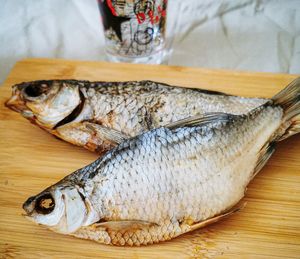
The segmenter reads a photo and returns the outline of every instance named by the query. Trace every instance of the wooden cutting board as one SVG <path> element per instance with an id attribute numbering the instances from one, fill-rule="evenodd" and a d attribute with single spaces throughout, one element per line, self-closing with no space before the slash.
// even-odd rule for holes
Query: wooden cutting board
<path id="1" fill-rule="evenodd" d="M 105 258 L 229 258 L 235 256 L 239 258 L 300 258 L 300 134 L 278 144 L 277 150 L 269 162 L 249 186 L 245 199 L 248 203 L 242 211 L 223 221 L 167 242 L 145 247 L 113 247 L 54 233 L 25 219 L 22 215 L 22 204 L 26 198 L 40 191 L 75 170 L 93 161 L 97 156 L 90 152 L 58 140 L 30 123 L 19 115 L 3 106 L 4 102 L 10 95 L 11 85 L 24 81 L 43 79 L 70 79 L 105 80 L 112 81 L 149 79 L 179 85 L 217 90 L 236 95 L 270 97 L 287 85 L 296 76 L 283 74 L 251 73 L 179 67 L 136 65 L 40 59 L 27 59 L 17 63 L 0 89 L 0 240 L 0 253 L 3 258 L 86 258 L 90 257 Z"/>

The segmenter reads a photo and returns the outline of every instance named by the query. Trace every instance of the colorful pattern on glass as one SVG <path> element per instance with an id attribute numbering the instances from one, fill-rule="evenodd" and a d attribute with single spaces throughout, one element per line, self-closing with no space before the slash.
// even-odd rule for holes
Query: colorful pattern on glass
<path id="1" fill-rule="evenodd" d="M 133 0 L 129 1 L 123 0 L 98 0 L 99 8 L 101 13 L 107 49 L 107 52 L 114 55 L 129 57 L 145 57 L 161 51 L 164 47 L 165 43 L 164 37 L 167 0 Z"/>

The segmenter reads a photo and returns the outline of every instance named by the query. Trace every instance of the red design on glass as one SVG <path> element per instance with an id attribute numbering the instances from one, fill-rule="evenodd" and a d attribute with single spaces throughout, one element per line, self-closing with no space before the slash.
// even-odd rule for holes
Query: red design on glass
<path id="1" fill-rule="evenodd" d="M 158 6 L 158 12 L 162 15 L 160 16 L 165 17 L 166 15 L 166 10 L 161 8 L 161 6 Z"/>
<path id="2" fill-rule="evenodd" d="M 146 20 L 146 16 L 147 14 L 150 19 L 151 25 L 159 23 L 160 18 L 166 16 L 166 10 L 164 9 L 159 5 L 157 8 L 159 15 L 154 16 L 153 12 L 150 10 L 149 9 L 148 13 L 137 13 L 136 16 L 137 19 L 139 24 L 141 24 Z"/>
<path id="3" fill-rule="evenodd" d="M 111 11 L 114 16 L 118 16 L 117 15 L 115 8 L 113 7 L 112 0 L 107 0 L 107 4 Z"/>
<path id="4" fill-rule="evenodd" d="M 137 19 L 139 24 L 142 24 L 146 19 L 146 15 L 143 13 L 138 13 L 137 15 L 136 13 L 136 17 Z"/>

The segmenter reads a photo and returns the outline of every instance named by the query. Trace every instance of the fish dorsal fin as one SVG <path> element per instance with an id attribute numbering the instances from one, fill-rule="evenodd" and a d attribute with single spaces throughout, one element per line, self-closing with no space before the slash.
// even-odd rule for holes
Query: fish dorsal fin
<path id="1" fill-rule="evenodd" d="M 136 230 L 145 228 L 149 228 L 153 226 L 157 226 L 158 224 L 150 222 L 138 220 L 126 220 L 124 221 L 109 221 L 98 223 L 93 224 L 95 228 L 96 227 L 100 227 L 116 231 L 125 230 Z"/>
<path id="2" fill-rule="evenodd" d="M 119 144 L 123 142 L 125 140 L 131 137 L 117 130 L 110 128 L 94 123 L 87 122 L 86 125 L 87 127 L 96 133 L 96 137 L 107 140 L 114 143 Z"/>
<path id="3" fill-rule="evenodd" d="M 170 123 L 164 126 L 169 129 L 173 129 L 181 127 L 185 127 L 200 126 L 206 125 L 210 123 L 221 121 L 226 122 L 233 118 L 235 115 L 225 113 L 218 112 L 214 113 L 208 113 L 200 115 L 198 115 L 190 117 Z"/>
<path id="4" fill-rule="evenodd" d="M 221 214 L 208 219 L 200 222 L 195 223 L 190 226 L 190 230 L 187 232 L 193 231 L 197 229 L 202 228 L 213 223 L 218 222 L 218 221 L 223 219 L 239 211 L 245 207 L 246 203 L 247 202 L 243 202 L 245 203 L 239 204 L 233 207 L 227 211 Z"/>

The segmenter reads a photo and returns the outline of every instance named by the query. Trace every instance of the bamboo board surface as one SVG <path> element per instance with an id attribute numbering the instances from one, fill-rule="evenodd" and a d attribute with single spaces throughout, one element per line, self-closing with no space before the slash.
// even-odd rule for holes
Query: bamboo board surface
<path id="1" fill-rule="evenodd" d="M 179 67 L 137 65 L 40 59 L 27 59 L 17 63 L 0 89 L 0 258 L 88 258 L 92 257 L 103 258 L 234 258 L 296 258 L 300 258 L 300 135 L 291 138 L 279 144 L 277 150 L 269 162 L 249 186 L 245 199 L 247 206 L 240 212 L 218 223 L 179 237 L 170 241 L 145 247 L 117 247 L 101 245 L 94 242 L 54 233 L 25 219 L 22 215 L 22 203 L 30 196 L 37 193 L 73 171 L 93 161 L 98 156 L 88 151 L 59 140 L 30 123 L 20 115 L 4 107 L 4 101 L 11 95 L 11 85 L 24 81 L 43 79 L 76 79 L 117 81 L 150 79 L 177 85 L 223 91 L 232 94 L 251 96 L 270 97 L 287 85 L 296 75 L 257 73 L 245 73 L 229 71 Z"/>

